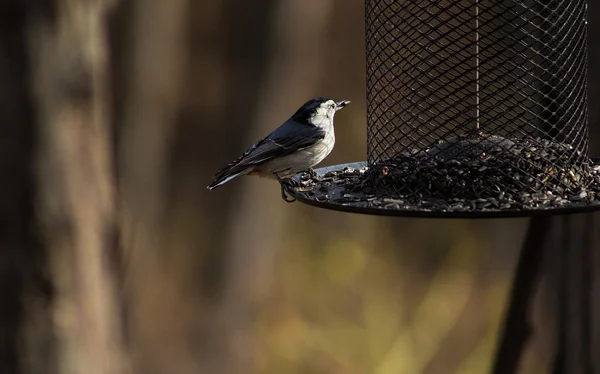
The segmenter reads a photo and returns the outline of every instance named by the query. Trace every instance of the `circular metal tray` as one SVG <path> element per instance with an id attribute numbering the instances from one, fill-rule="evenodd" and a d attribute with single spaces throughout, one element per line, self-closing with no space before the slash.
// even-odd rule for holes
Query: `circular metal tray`
<path id="1" fill-rule="evenodd" d="M 388 216 L 434 218 L 504 218 L 527 217 L 543 215 L 560 215 L 591 212 L 600 209 L 600 198 L 592 200 L 569 201 L 560 206 L 548 206 L 524 209 L 506 208 L 496 208 L 474 209 L 465 211 L 449 210 L 442 210 L 435 208 L 435 204 L 429 204 L 428 199 L 424 198 L 424 204 L 400 204 L 401 201 L 362 192 L 347 192 L 345 187 L 328 182 L 320 182 L 306 187 L 295 187 L 285 186 L 285 191 L 299 202 L 325 209 L 364 214 Z M 346 169 L 355 170 L 363 170 L 367 168 L 367 162 L 355 162 L 314 169 L 320 179 L 328 173 L 341 171 Z M 293 177 L 298 182 L 302 180 L 301 173 Z M 472 201 L 465 200 L 466 204 L 476 204 Z M 600 165 L 599 160 L 594 160 L 594 165 Z"/>

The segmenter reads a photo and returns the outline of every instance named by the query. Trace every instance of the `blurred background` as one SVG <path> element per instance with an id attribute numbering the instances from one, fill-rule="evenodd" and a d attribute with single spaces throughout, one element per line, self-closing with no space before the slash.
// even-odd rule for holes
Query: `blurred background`
<path id="1" fill-rule="evenodd" d="M 322 166 L 366 159 L 364 2 L 344 0 L 26 0 L 5 2 L 0 13 L 0 149 L 4 191 L 0 197 L 0 288 L 5 300 L 0 312 L 0 373 L 167 373 L 390 374 L 485 373 L 491 368 L 518 254 L 529 220 L 434 220 L 373 217 L 322 210 L 281 200 L 279 185 L 266 179 L 241 178 L 214 191 L 205 190 L 214 173 L 290 116 L 304 101 L 320 95 L 353 102 L 336 116 L 337 146 Z M 536 328 L 520 366 L 521 373 L 548 373 L 552 364 L 554 342 L 553 260 L 538 290 L 532 319 Z M 591 155 L 600 155 L 598 47 L 600 7 L 590 1 L 590 117 Z M 590 215 L 556 219 L 586 233 L 600 231 Z"/>

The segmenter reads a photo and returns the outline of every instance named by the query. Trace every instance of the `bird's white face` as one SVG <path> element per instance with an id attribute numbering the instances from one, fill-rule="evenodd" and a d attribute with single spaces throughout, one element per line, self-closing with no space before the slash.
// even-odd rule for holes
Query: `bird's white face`
<path id="1" fill-rule="evenodd" d="M 315 126 L 324 127 L 328 127 L 332 126 L 333 122 L 333 118 L 336 111 L 338 109 L 335 101 L 331 100 L 327 100 L 319 105 L 316 109 L 314 113 L 311 117 L 311 121 Z"/>

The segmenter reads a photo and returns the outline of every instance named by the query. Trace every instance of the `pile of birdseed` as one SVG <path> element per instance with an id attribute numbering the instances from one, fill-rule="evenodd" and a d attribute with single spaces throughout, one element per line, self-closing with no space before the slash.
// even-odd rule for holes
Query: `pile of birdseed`
<path id="1" fill-rule="evenodd" d="M 319 181 L 306 175 L 302 177 L 303 182 L 309 189 L 302 192 L 310 199 L 360 207 L 375 207 L 389 209 L 454 212 L 543 209 L 589 203 L 600 199 L 600 165 L 576 161 L 584 159 L 583 155 L 571 146 L 541 139 L 511 140 L 495 136 L 487 136 L 482 140 L 479 134 L 450 139 L 425 151 L 406 153 L 376 164 L 372 168 L 348 169 L 326 173 Z"/>

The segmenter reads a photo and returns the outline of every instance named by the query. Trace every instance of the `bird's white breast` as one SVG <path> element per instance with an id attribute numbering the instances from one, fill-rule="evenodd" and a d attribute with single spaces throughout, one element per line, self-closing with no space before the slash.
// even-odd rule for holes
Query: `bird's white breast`
<path id="1" fill-rule="evenodd" d="M 319 163 L 326 157 L 327 157 L 332 150 L 335 144 L 335 136 L 333 131 L 329 131 L 324 138 L 316 143 L 311 147 L 304 149 L 311 157 L 308 158 L 314 158 L 315 163 L 309 167 L 311 167 Z"/>

